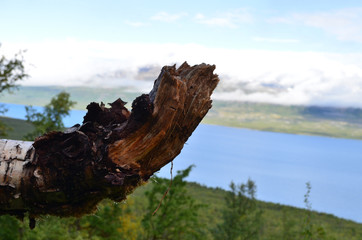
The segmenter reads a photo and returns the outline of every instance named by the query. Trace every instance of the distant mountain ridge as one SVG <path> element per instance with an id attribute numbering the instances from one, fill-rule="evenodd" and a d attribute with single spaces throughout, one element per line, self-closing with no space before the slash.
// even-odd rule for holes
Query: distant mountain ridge
<path id="1" fill-rule="evenodd" d="M 214 100 L 213 107 L 209 112 L 203 122 L 205 123 L 236 127 L 255 129 L 259 130 L 300 134 L 317 135 L 346 138 L 362 139 L 362 109 L 358 108 L 350 108 L 315 106 L 302 106 L 292 105 L 290 106 L 262 103 L 227 101 Z M 100 102 L 109 103 L 120 97 L 127 102 L 129 108 L 134 98 L 142 94 L 135 88 L 130 87 L 108 88 L 76 87 L 44 86 L 22 86 L 12 94 L 6 93 L 0 96 L 0 102 L 43 106 L 47 104 L 53 96 L 62 91 L 66 91 L 70 93 L 71 99 L 77 102 L 75 109 L 86 110 L 86 106 L 91 102 Z"/>

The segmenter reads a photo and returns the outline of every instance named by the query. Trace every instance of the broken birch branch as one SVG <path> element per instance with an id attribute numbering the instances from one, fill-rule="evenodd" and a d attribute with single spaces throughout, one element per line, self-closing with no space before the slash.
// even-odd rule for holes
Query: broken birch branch
<path id="1" fill-rule="evenodd" d="M 34 143 L 30 142 L 9 140 L 0 140 L 0 214 L 10 214 L 22 218 L 27 211 L 31 219 L 39 215 L 48 214 L 60 216 L 80 216 L 93 211 L 97 203 L 106 197 L 120 202 L 143 182 L 148 180 L 152 174 L 174 159 L 180 152 L 184 144 L 211 107 L 210 97 L 219 80 L 217 75 L 213 74 L 215 66 L 202 64 L 191 67 L 185 63 L 177 69 L 173 66 L 165 66 L 156 80 L 152 91 L 148 94 L 144 94 L 134 100 L 131 113 L 125 107 L 125 102 L 119 99 L 110 104 L 111 108 L 107 108 L 102 104 L 90 103 L 82 125 L 77 125 L 62 132 L 50 132 L 36 139 Z"/>

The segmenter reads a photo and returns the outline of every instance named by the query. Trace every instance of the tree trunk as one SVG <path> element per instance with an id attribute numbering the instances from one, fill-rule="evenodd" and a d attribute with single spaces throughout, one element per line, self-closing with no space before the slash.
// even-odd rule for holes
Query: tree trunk
<path id="1" fill-rule="evenodd" d="M 34 143 L 30 142 L 9 140 L 0 140 L 0 214 L 9 214 L 22 217 L 27 211 L 32 219 L 38 215 L 47 214 L 62 216 L 79 216 L 92 212 L 99 201 L 105 198 L 121 201 L 137 187 L 149 179 L 152 174 L 171 161 L 179 154 L 184 144 L 211 107 L 210 95 L 219 81 L 218 76 L 213 73 L 215 66 L 202 64 L 191 67 L 185 63 L 177 69 L 173 66 L 165 66 L 156 80 L 152 91 L 148 94 L 144 94 L 134 100 L 131 113 L 126 109 L 123 101 L 119 99 L 110 104 L 111 108 L 106 108 L 104 104 L 90 103 L 82 125 L 77 125 L 62 132 L 50 132 L 36 139 Z"/>

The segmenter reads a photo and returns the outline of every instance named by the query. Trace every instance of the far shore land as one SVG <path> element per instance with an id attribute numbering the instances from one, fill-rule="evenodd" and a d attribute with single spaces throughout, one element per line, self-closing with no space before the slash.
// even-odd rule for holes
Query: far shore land
<path id="1" fill-rule="evenodd" d="M 362 109 L 354 108 L 321 107 L 313 106 L 291 106 L 277 105 L 265 103 L 236 102 L 214 100 L 212 108 L 203 121 L 203 123 L 209 124 L 276 132 L 296 134 L 315 135 L 341 138 L 362 139 Z M 59 87 L 55 86 L 29 87 L 22 86 L 12 94 L 4 94 L 0 96 L 0 102 L 27 105 L 43 106 L 47 104 L 53 96 L 62 91 L 66 91 L 70 93 L 72 100 L 77 102 L 75 109 L 84 110 L 91 101 L 109 103 L 120 97 L 124 100 L 128 102 L 127 107 L 129 108 L 133 99 L 140 94 L 132 89 L 119 89 L 117 88 L 110 89 L 82 87 Z"/>

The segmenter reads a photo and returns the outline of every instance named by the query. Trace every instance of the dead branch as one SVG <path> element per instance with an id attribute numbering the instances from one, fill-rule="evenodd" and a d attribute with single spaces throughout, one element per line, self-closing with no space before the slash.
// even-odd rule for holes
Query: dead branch
<path id="1" fill-rule="evenodd" d="M 125 102 L 119 99 L 110 104 L 110 108 L 106 108 L 104 104 L 90 103 L 82 125 L 77 125 L 62 132 L 50 132 L 36 139 L 34 143 L 8 140 L 0 140 L 0 214 L 9 214 L 21 217 L 27 212 L 33 217 L 44 214 L 49 214 L 61 216 L 78 216 L 92 212 L 99 201 L 105 198 L 121 201 L 143 182 L 148 180 L 152 174 L 174 159 L 180 152 L 187 140 L 211 107 L 210 97 L 219 80 L 217 75 L 213 74 L 215 66 L 202 64 L 191 67 L 186 62 L 177 69 L 175 66 L 165 66 L 156 80 L 153 88 L 149 94 L 144 94 L 134 100 L 131 113 L 126 109 Z"/>

